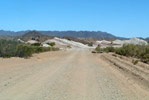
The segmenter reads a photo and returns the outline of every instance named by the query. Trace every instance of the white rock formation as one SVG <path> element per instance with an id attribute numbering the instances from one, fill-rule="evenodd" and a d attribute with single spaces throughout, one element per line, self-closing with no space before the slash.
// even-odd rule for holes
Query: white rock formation
<path id="1" fill-rule="evenodd" d="M 38 41 L 34 40 L 30 40 L 28 41 L 26 42 L 30 44 L 38 43 Z"/>
<path id="2" fill-rule="evenodd" d="M 83 49 L 90 48 L 90 47 L 79 42 L 72 41 L 65 39 L 63 39 L 55 37 L 54 39 L 48 40 L 43 43 L 49 43 L 54 42 L 59 45 L 70 46 L 73 48 L 78 48 Z"/>
<path id="3" fill-rule="evenodd" d="M 41 45 L 43 46 L 41 47 L 51 47 L 51 46 L 45 43 Z"/>
<path id="4" fill-rule="evenodd" d="M 141 45 L 147 45 L 148 43 L 144 40 L 137 38 L 132 38 L 128 40 L 117 40 L 113 41 L 113 44 L 121 45 L 128 44 Z"/>
<path id="5" fill-rule="evenodd" d="M 103 40 L 101 41 L 96 41 L 96 44 L 100 44 L 98 45 L 103 44 L 108 44 L 106 45 L 111 44 L 111 41 Z"/>
<path id="6" fill-rule="evenodd" d="M 23 40 L 19 39 L 17 39 L 18 42 L 25 43 Z"/>

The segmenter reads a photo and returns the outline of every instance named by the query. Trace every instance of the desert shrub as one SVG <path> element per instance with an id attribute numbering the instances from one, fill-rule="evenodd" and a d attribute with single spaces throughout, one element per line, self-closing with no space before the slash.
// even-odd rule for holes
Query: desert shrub
<path id="1" fill-rule="evenodd" d="M 93 46 L 93 43 L 91 41 L 89 44 L 88 42 L 88 46 Z"/>
<path id="2" fill-rule="evenodd" d="M 69 45 L 67 45 L 67 48 L 73 48 Z"/>
<path id="3" fill-rule="evenodd" d="M 49 51 L 53 51 L 51 47 L 44 47 L 43 50 L 43 52 Z"/>
<path id="4" fill-rule="evenodd" d="M 52 47 L 42 47 L 42 51 L 40 52 L 52 51 Z"/>
<path id="5" fill-rule="evenodd" d="M 94 49 L 98 52 L 102 51 L 101 47 L 99 46 L 98 46 Z"/>
<path id="6" fill-rule="evenodd" d="M 112 54 L 112 56 L 117 57 L 117 55 L 116 54 Z"/>
<path id="7" fill-rule="evenodd" d="M 0 40 L 0 57 L 8 57 L 15 56 L 16 47 L 18 44 L 18 42 L 10 40 Z"/>
<path id="8" fill-rule="evenodd" d="M 128 56 L 133 56 L 134 54 L 134 49 L 135 49 L 134 45 L 130 44 L 131 45 L 123 45 L 123 47 L 118 49 L 117 49 L 116 53 L 121 55 Z"/>
<path id="9" fill-rule="evenodd" d="M 131 57 L 135 57 L 141 59 L 141 61 L 146 62 L 144 63 L 149 63 L 149 46 L 146 46 L 142 45 L 144 46 L 139 45 L 127 44 L 129 45 L 124 45 L 124 46 L 115 50 L 115 53 L 121 55 Z"/>
<path id="10" fill-rule="evenodd" d="M 98 46 L 94 49 L 98 52 L 115 52 L 115 48 L 113 47 L 102 48 L 99 46 Z"/>
<path id="11" fill-rule="evenodd" d="M 126 55 L 126 53 L 124 49 L 122 48 L 118 48 L 115 50 L 116 54 L 127 56 Z"/>
<path id="12" fill-rule="evenodd" d="M 149 63 L 149 46 L 146 46 L 143 53 L 142 54 L 143 57 L 142 58 L 143 61 L 147 63 Z"/>
<path id="13" fill-rule="evenodd" d="M 134 65 L 138 64 L 139 60 L 132 60 L 132 62 Z"/>
<path id="14" fill-rule="evenodd" d="M 141 61 L 146 62 L 144 63 L 149 63 L 149 54 L 146 54 L 142 57 Z"/>
<path id="15" fill-rule="evenodd" d="M 8 40 L 0 40 L 0 57 L 16 57 L 14 56 L 20 57 L 24 57 L 26 58 L 32 56 L 33 53 L 37 53 L 49 51 L 55 51 L 59 50 L 58 48 L 50 47 L 40 47 L 39 44 L 30 45 L 28 44 L 24 44 L 11 40 L 12 41 Z"/>
<path id="16" fill-rule="evenodd" d="M 25 57 L 26 58 L 32 56 L 33 52 L 34 54 L 34 49 L 30 46 L 24 45 L 20 44 L 22 45 L 18 45 L 16 49 L 16 56 L 21 57 Z"/>
<path id="17" fill-rule="evenodd" d="M 50 50 L 55 51 L 61 50 L 58 48 L 53 48 Z"/>
<path id="18" fill-rule="evenodd" d="M 48 45 L 52 46 L 52 47 L 56 45 L 55 42 L 50 42 L 52 43 L 48 43 Z"/>
<path id="19" fill-rule="evenodd" d="M 31 47 L 34 49 L 34 53 L 38 53 L 50 51 L 58 51 L 59 49 L 60 48 L 50 47 Z"/>
<path id="20" fill-rule="evenodd" d="M 33 46 L 41 46 L 41 43 L 33 43 L 35 44 L 30 44 Z"/>
<path id="21" fill-rule="evenodd" d="M 35 53 L 39 53 L 44 51 L 43 50 L 42 47 L 38 47 L 34 46 L 35 47 L 31 47 L 33 48 L 33 52 Z"/>
<path id="22" fill-rule="evenodd" d="M 115 48 L 113 47 L 106 47 L 108 48 L 104 48 L 103 51 L 106 52 L 115 52 Z"/>
<path id="23" fill-rule="evenodd" d="M 142 45 L 138 45 L 128 44 L 126 45 L 127 44 L 123 45 L 121 48 L 115 48 L 111 47 L 103 48 L 103 49 L 99 47 L 101 46 L 96 47 L 96 49 L 95 50 L 99 52 L 99 51 L 108 52 L 115 52 L 117 54 L 129 57 L 134 57 L 140 59 L 142 62 L 149 63 L 149 44 L 148 46 Z M 139 62 L 137 61 L 133 61 L 134 64 L 136 64 Z"/>
<path id="24" fill-rule="evenodd" d="M 143 48 L 146 46 L 133 45 L 134 44 L 129 44 L 127 45 L 123 45 L 123 47 L 119 48 L 118 47 L 115 51 L 116 53 L 124 56 L 133 57 L 137 57 L 137 58 L 141 57 L 144 51 Z"/>

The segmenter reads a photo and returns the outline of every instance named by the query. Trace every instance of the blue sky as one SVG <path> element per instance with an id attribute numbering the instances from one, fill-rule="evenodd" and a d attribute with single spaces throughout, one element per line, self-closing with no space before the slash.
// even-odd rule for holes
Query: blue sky
<path id="1" fill-rule="evenodd" d="M 17 31 L 26 30 L 78 30 L 101 31 L 112 33 L 114 35 L 124 37 L 149 37 L 149 0 L 0 0 L 0 29 L 7 30 Z"/>

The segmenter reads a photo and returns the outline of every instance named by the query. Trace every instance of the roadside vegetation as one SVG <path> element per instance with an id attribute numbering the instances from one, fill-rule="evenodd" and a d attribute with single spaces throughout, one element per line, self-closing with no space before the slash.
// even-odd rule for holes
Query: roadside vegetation
<path id="1" fill-rule="evenodd" d="M 50 42 L 52 43 L 46 43 L 51 46 L 52 46 L 52 47 L 56 45 L 55 42 Z"/>
<path id="2" fill-rule="evenodd" d="M 98 52 L 113 52 L 117 54 L 129 57 L 134 57 L 140 59 L 140 61 L 147 63 L 149 63 L 149 45 L 145 46 L 145 45 L 140 46 L 142 45 L 138 45 L 128 44 L 129 45 L 124 45 L 120 48 L 109 47 L 105 48 L 100 48 L 100 46 L 96 47 L 95 51 L 96 50 Z M 135 64 L 139 61 L 135 61 L 133 63 Z"/>
<path id="3" fill-rule="evenodd" d="M 30 57 L 33 55 L 31 54 L 37 53 L 49 51 L 56 51 L 60 49 L 53 47 L 41 47 L 41 43 L 29 44 L 20 43 L 16 41 L 10 40 L 0 40 L 0 57 L 6 57 L 4 58 L 13 57 L 23 57 L 25 58 Z M 54 46 L 53 42 L 52 45 Z"/>

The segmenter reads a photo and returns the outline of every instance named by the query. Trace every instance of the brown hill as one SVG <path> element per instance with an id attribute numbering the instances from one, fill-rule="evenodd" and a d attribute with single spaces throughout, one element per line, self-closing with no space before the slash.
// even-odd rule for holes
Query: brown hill
<path id="1" fill-rule="evenodd" d="M 29 31 L 28 33 L 24 34 L 21 38 L 25 41 L 32 40 L 36 40 L 41 42 L 46 40 L 49 39 L 53 38 L 53 37 L 46 35 L 39 33 L 41 32 L 35 31 Z"/>

